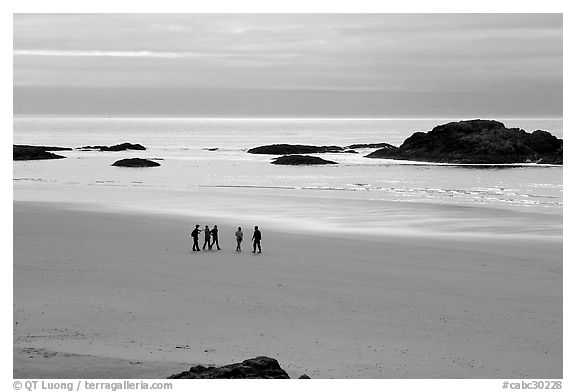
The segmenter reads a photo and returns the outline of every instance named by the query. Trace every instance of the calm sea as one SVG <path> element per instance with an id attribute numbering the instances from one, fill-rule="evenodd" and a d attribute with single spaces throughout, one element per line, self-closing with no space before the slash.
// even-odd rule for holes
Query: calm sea
<path id="1" fill-rule="evenodd" d="M 330 154 L 322 156 L 340 163 L 335 166 L 311 167 L 290 167 L 270 165 L 271 156 L 246 154 L 246 149 L 264 144 L 283 143 L 326 145 L 385 142 L 398 145 L 415 131 L 427 131 L 440 124 L 461 119 L 442 118 L 426 119 L 263 119 L 244 118 L 228 119 L 193 118 L 15 118 L 13 135 L 14 143 L 76 147 L 88 145 L 110 145 L 124 142 L 141 143 L 148 149 L 142 152 L 62 152 L 69 159 L 49 161 L 14 162 L 14 184 L 41 183 L 71 187 L 91 186 L 173 190 L 183 191 L 203 187 L 227 188 L 236 187 L 294 190 L 294 194 L 348 199 L 389 200 L 483 206 L 558 214 L 562 213 L 563 195 L 562 168 L 531 165 L 516 167 L 484 168 L 426 164 L 364 158 L 371 150 L 364 150 L 357 154 Z M 559 137 L 563 136 L 562 119 L 504 118 L 499 120 L 509 127 L 518 127 L 530 132 L 538 129 L 547 130 Z M 110 166 L 114 161 L 126 157 L 157 158 L 162 167 L 144 170 L 124 169 Z"/>

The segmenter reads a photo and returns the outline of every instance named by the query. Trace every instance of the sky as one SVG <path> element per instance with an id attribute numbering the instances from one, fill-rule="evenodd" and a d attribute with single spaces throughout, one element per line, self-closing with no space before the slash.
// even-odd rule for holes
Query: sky
<path id="1" fill-rule="evenodd" d="M 348 117 L 435 116 L 562 116 L 562 14 L 15 14 L 13 21 L 14 113 L 18 115 L 173 116 L 307 116 Z"/>

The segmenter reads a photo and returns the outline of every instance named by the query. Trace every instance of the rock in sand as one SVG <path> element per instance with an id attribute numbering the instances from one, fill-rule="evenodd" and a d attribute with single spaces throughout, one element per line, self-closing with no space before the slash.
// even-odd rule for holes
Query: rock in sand
<path id="1" fill-rule="evenodd" d="M 290 379 L 288 375 L 280 366 L 277 360 L 264 356 L 248 359 L 240 363 L 236 363 L 219 367 L 210 366 L 206 367 L 201 365 L 193 366 L 187 371 L 172 375 L 167 378 L 174 379 Z"/>

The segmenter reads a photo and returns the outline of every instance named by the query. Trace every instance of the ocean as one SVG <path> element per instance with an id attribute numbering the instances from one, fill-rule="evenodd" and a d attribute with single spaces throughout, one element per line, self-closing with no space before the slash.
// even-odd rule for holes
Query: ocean
<path id="1" fill-rule="evenodd" d="M 14 198 L 59 201 L 78 201 L 180 213 L 226 214 L 243 218 L 256 214 L 273 221 L 313 224 L 319 219 L 325 224 L 343 227 L 350 223 L 372 229 L 374 225 L 385 226 L 385 215 L 379 215 L 381 201 L 396 201 L 421 205 L 443 205 L 457 208 L 482 207 L 547 215 L 562 216 L 563 198 L 563 167 L 534 165 L 487 167 L 447 165 L 364 158 L 372 149 L 359 150 L 360 154 L 321 154 L 327 159 L 337 161 L 338 165 L 302 167 L 270 165 L 271 156 L 247 154 L 246 149 L 267 144 L 282 143 L 343 146 L 358 143 L 387 143 L 399 145 L 414 132 L 431 130 L 434 126 L 459 119 L 451 118 L 390 119 L 216 118 L 48 118 L 14 118 L 13 143 L 73 147 L 92 145 L 111 145 L 124 142 L 139 143 L 147 147 L 147 151 L 102 152 L 88 151 L 69 151 L 57 152 L 69 158 L 63 160 L 14 162 Z M 530 132 L 540 128 L 562 138 L 562 119 L 499 118 L 507 127 L 518 127 Z M 111 167 L 113 161 L 130 157 L 155 158 L 162 165 L 158 168 L 138 169 Z M 318 199 L 340 200 L 340 207 L 318 212 Z M 194 200 L 195 190 L 214 190 L 212 200 Z M 237 195 L 237 203 L 229 203 L 230 198 L 219 198 L 221 194 Z"/>

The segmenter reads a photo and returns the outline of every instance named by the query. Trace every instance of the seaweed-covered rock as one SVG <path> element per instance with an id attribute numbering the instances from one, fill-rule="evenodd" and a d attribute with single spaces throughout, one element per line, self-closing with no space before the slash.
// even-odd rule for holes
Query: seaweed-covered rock
<path id="1" fill-rule="evenodd" d="M 62 147 L 33 146 L 27 145 L 13 145 L 13 159 L 18 161 L 23 160 L 35 160 L 58 159 L 62 159 L 66 157 L 59 155 L 49 152 L 52 151 L 69 150 L 69 149 Z"/>
<path id="2" fill-rule="evenodd" d="M 139 144 L 125 143 L 120 144 L 111 146 L 88 146 L 80 147 L 79 149 L 84 151 L 88 150 L 111 151 L 115 151 L 138 150 L 145 150 L 147 149 L 143 146 Z"/>
<path id="3" fill-rule="evenodd" d="M 268 145 L 256 147 L 248 150 L 247 152 L 253 154 L 281 155 L 300 154 L 327 153 L 340 153 L 345 151 L 345 148 L 338 146 L 324 146 L 302 145 L 280 144 L 275 144 L 271 145 Z"/>
<path id="4" fill-rule="evenodd" d="M 167 378 L 174 379 L 290 379 L 288 375 L 280 366 L 277 360 L 264 356 L 248 359 L 240 363 L 236 363 L 220 367 L 211 366 L 207 367 L 200 365 L 192 367 L 187 371 L 172 375 Z"/>
<path id="5" fill-rule="evenodd" d="M 287 155 L 280 157 L 276 158 L 270 163 L 278 165 L 315 165 L 338 164 L 332 161 L 313 156 L 299 155 Z"/>
<path id="6" fill-rule="evenodd" d="M 491 120 L 470 120 L 466 121 L 453 122 L 437 126 L 428 132 L 417 132 L 405 140 L 398 149 L 382 148 L 366 156 L 370 158 L 381 158 L 400 159 L 435 162 L 473 164 L 528 163 L 529 162 L 562 164 L 563 142 L 548 132 L 539 130 L 532 133 L 528 133 L 518 128 L 506 128 L 503 123 Z"/>
<path id="7" fill-rule="evenodd" d="M 155 167 L 160 166 L 160 164 L 154 161 L 146 159 L 136 158 L 130 158 L 128 159 L 124 159 L 117 161 L 112 164 L 112 166 L 129 167 Z"/>

